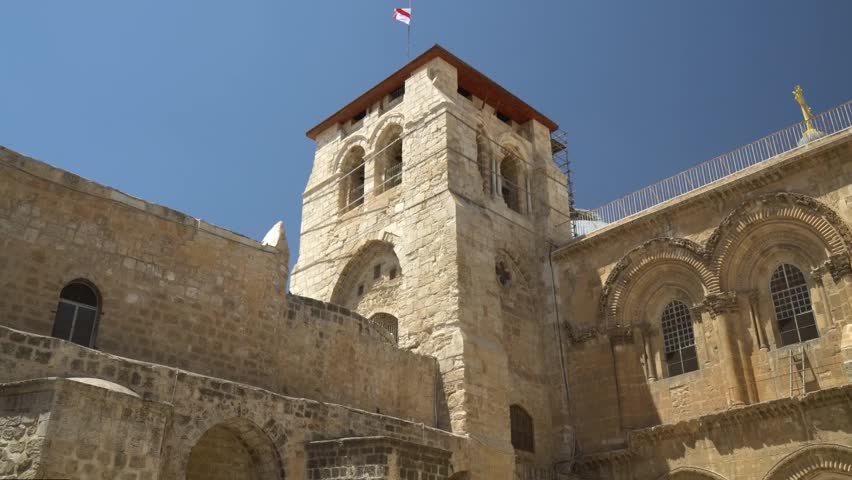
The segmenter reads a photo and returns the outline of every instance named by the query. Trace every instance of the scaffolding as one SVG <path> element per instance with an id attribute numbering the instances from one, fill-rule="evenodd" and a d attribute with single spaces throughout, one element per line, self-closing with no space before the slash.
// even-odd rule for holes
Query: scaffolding
<path id="1" fill-rule="evenodd" d="M 556 165 L 565 176 L 566 180 L 567 197 L 569 217 L 572 222 L 572 235 L 577 237 L 576 225 L 574 221 L 576 214 L 573 186 L 570 165 L 570 160 L 567 146 L 568 144 L 567 132 L 561 130 L 557 130 L 551 133 L 551 148 L 553 160 Z"/>

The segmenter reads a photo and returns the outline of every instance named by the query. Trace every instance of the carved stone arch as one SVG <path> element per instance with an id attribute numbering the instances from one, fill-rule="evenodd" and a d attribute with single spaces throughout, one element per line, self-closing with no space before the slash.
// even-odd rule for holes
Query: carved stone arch
<path id="1" fill-rule="evenodd" d="M 724 477 L 712 471 L 695 467 L 679 467 L 662 475 L 656 480 L 726 480 Z"/>
<path id="2" fill-rule="evenodd" d="M 495 258 L 495 266 L 499 267 L 501 263 L 508 267 L 512 275 L 512 283 L 527 292 L 531 291 L 533 278 L 524 266 L 525 262 L 521 261 L 517 255 L 507 249 L 501 248 L 497 250 Z"/>
<path id="3" fill-rule="evenodd" d="M 783 458 L 765 475 L 764 480 L 809 480 L 822 473 L 837 473 L 852 477 L 852 448 L 835 444 L 816 444 L 803 447 Z"/>
<path id="4" fill-rule="evenodd" d="M 373 126 L 369 135 L 369 139 L 368 143 L 373 147 L 369 150 L 372 152 L 380 138 L 387 133 L 388 128 L 390 128 L 394 125 L 398 126 L 401 131 L 404 132 L 405 116 L 401 113 L 395 112 L 383 115 L 377 123 Z"/>
<path id="5" fill-rule="evenodd" d="M 703 289 L 705 295 L 718 292 L 718 280 L 706 261 L 700 246 L 692 241 L 676 238 L 656 238 L 648 241 L 625 254 L 614 267 L 604 284 L 599 302 L 599 314 L 608 326 L 623 325 L 633 320 L 624 318 L 624 307 L 629 295 L 641 295 L 641 292 L 630 291 L 636 279 L 656 268 L 665 265 L 677 265 L 687 275 L 692 274 Z"/>
<path id="6" fill-rule="evenodd" d="M 337 279 L 330 298 L 330 302 L 340 305 L 346 306 L 346 297 L 351 291 L 357 287 L 357 283 L 360 277 L 372 260 L 381 255 L 386 254 L 392 255 L 396 259 L 396 263 L 397 272 L 395 272 L 394 279 L 402 276 L 402 271 L 394 245 L 388 241 L 376 239 L 367 239 L 362 242 L 360 246 L 355 249 L 336 277 Z"/>
<path id="7" fill-rule="evenodd" d="M 343 160 L 350 152 L 354 147 L 359 147 L 364 150 L 365 157 L 370 150 L 370 143 L 365 135 L 356 134 L 348 137 L 340 146 L 334 157 L 333 162 L 332 170 L 334 173 L 341 174 L 346 173 L 342 171 L 343 165 Z"/>
<path id="8" fill-rule="evenodd" d="M 517 134 L 512 131 L 504 131 L 498 135 L 494 142 L 494 143 L 502 148 L 511 150 L 518 155 L 525 165 L 528 165 L 532 157 L 531 145 L 527 142 L 521 139 Z"/>
<path id="9" fill-rule="evenodd" d="M 184 461 L 185 479 L 190 480 L 209 478 L 209 468 L 218 468 L 209 462 L 219 457 L 223 443 L 230 443 L 247 456 L 247 461 L 241 464 L 232 457 L 227 460 L 227 467 L 235 468 L 230 477 L 235 478 L 243 477 L 247 479 L 261 478 L 275 480 L 284 480 L 285 474 L 279 451 L 285 439 L 279 438 L 277 442 L 265 430 L 249 419 L 241 417 L 233 417 L 214 424 L 196 436 L 189 452 Z M 229 448 L 228 455 L 236 458 L 237 452 Z M 266 427 L 272 427 L 274 433 L 278 432 L 277 425 L 266 424 Z"/>
<path id="10" fill-rule="evenodd" d="M 796 193 L 778 192 L 760 196 L 744 202 L 726 217 L 708 239 L 705 248 L 705 252 L 719 278 L 723 289 L 729 288 L 731 267 L 736 263 L 732 261 L 738 253 L 738 246 L 759 228 L 774 223 L 779 224 L 778 228 L 794 236 L 798 230 L 803 242 L 807 243 L 812 238 L 818 238 L 823 244 L 819 247 L 825 250 L 825 260 L 833 270 L 848 274 L 852 269 L 850 265 L 849 252 L 852 245 L 852 233 L 836 212 L 826 205 L 811 197 Z M 761 253 L 749 252 L 749 255 Z"/>

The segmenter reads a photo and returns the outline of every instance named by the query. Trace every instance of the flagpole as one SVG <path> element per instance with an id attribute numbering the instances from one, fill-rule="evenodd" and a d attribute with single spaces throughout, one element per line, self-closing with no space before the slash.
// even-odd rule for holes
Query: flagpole
<path id="1" fill-rule="evenodd" d="M 411 31 L 410 20 L 409 18 L 409 22 L 407 25 L 407 58 L 410 59 L 411 34 Z M 409 12 L 412 12 L 411 8 L 412 0 L 409 0 Z"/>

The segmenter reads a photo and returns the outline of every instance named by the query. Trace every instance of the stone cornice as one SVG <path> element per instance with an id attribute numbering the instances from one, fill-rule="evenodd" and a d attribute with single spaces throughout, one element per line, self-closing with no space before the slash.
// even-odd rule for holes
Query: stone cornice
<path id="1" fill-rule="evenodd" d="M 561 260 L 575 252 L 594 247 L 609 240 L 614 236 L 625 235 L 625 229 L 633 230 L 642 228 L 660 221 L 666 216 L 722 194 L 728 195 L 733 192 L 751 192 L 778 180 L 779 172 L 804 168 L 808 162 L 813 162 L 834 150 L 852 143 L 852 131 L 845 131 L 830 135 L 747 168 L 697 189 L 606 226 L 588 235 L 571 240 L 553 252 L 553 260 Z"/>
<path id="2" fill-rule="evenodd" d="M 852 383 L 841 386 L 815 391 L 799 397 L 785 398 L 737 407 L 724 411 L 713 413 L 671 424 L 659 425 L 643 429 L 629 431 L 627 438 L 627 447 L 623 449 L 587 454 L 577 459 L 577 466 L 591 466 L 621 462 L 637 455 L 641 448 L 671 439 L 687 439 L 706 435 L 711 431 L 734 425 L 740 425 L 758 422 L 771 418 L 799 416 L 798 412 L 835 404 L 852 404 Z"/>

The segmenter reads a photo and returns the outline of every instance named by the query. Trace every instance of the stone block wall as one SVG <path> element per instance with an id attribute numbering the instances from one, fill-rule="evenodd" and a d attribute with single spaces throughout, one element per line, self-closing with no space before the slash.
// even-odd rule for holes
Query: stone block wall
<path id="1" fill-rule="evenodd" d="M 306 446 L 308 467 L 306 476 L 310 480 L 380 479 L 417 480 L 441 480 L 449 478 L 452 473 L 451 452 L 435 448 L 431 448 L 386 437 L 361 437 L 312 442 Z"/>
<path id="2" fill-rule="evenodd" d="M 4 325 L 49 336 L 60 292 L 72 280 L 86 279 L 97 287 L 101 298 L 96 344 L 97 348 L 128 357 L 175 366 L 218 377 L 237 379 L 270 388 L 273 380 L 266 367 L 272 362 L 278 321 L 284 313 L 288 255 L 285 243 L 279 250 L 167 208 L 138 199 L 0 147 L 0 283 L 7 293 L 0 301 L 0 316 Z"/>
<path id="3" fill-rule="evenodd" d="M 396 348 L 389 332 L 348 309 L 285 293 L 288 253 L 282 231 L 275 245 L 264 245 L 160 206 L 139 200 L 8 150 L 0 150 L 0 282 L 8 293 L 0 301 L 0 324 L 49 336 L 60 291 L 69 281 L 84 277 L 99 289 L 101 304 L 95 348 L 125 357 L 172 366 L 220 378 L 243 382 L 286 394 L 342 403 L 435 425 L 436 363 L 433 359 Z M 16 361 L 30 359 L 50 370 L 57 360 L 40 348 L 49 340 L 36 338 L 35 345 L 11 345 L 9 368 L 18 368 Z M 93 375 L 84 359 L 69 360 L 78 375 Z M 19 335 L 5 330 L 3 336 Z"/>
<path id="4" fill-rule="evenodd" d="M 27 390 L 19 389 L 15 391 L 0 391 L 0 479 L 23 478 L 36 478 L 35 473 L 42 470 L 42 453 L 53 400 L 53 391 L 48 389 L 44 390 Z"/>
<path id="5" fill-rule="evenodd" d="M 252 386 L 196 374 L 165 366 L 132 360 L 81 347 L 69 342 L 3 328 L 0 344 L 0 396 L 14 395 L 21 384 L 39 384 L 40 380 L 23 380 L 44 377 L 88 377 L 61 381 L 53 391 L 60 392 L 69 384 L 73 395 L 53 402 L 49 409 L 29 409 L 35 413 L 56 414 L 56 435 L 44 450 L 42 463 L 50 466 L 58 477 L 93 478 L 82 474 L 84 468 L 94 476 L 119 471 L 115 465 L 140 465 L 137 452 L 114 436 L 120 433 L 134 446 L 163 452 L 159 460 L 151 453 L 142 468 L 148 469 L 156 461 L 160 462 L 158 474 L 151 477 L 139 473 L 138 478 L 202 480 L 209 477 L 203 460 L 225 446 L 240 443 L 247 454 L 219 464 L 222 474 L 237 479 L 238 471 L 250 472 L 258 478 L 306 478 L 306 442 L 361 436 L 382 436 L 417 445 L 421 448 L 431 447 L 452 453 L 452 461 L 456 471 L 469 469 L 469 453 L 467 439 L 425 425 L 347 406 L 285 396 Z M 140 437 L 122 424 L 150 425 L 161 407 L 168 413 L 169 427 L 159 431 L 164 437 L 157 441 L 153 428 L 147 437 Z M 17 352 L 30 348 L 32 354 L 18 357 Z M 5 418 L 21 415 L 16 411 L 0 414 Z M 107 443 L 91 447 L 100 438 Z M 69 469 L 78 471 L 78 476 L 68 474 Z M 17 365 L 15 369 L 4 368 L 11 364 Z"/>
<path id="6" fill-rule="evenodd" d="M 852 213 L 852 132 L 847 131 L 816 141 L 575 240 L 553 253 L 559 272 L 559 300 L 564 317 L 565 349 L 573 398 L 571 409 L 581 450 L 587 454 L 624 448 L 631 431 L 659 425 L 674 424 L 735 407 L 794 397 L 849 384 L 840 350 L 842 329 L 852 321 L 848 305 L 852 292 L 850 260 Z M 768 282 L 773 270 L 782 263 L 797 264 L 805 276 L 820 337 L 800 344 L 781 346 Z M 689 306 L 699 363 L 697 371 L 673 376 L 667 375 L 663 357 L 660 317 L 662 307 L 673 298 L 683 299 Z"/>

